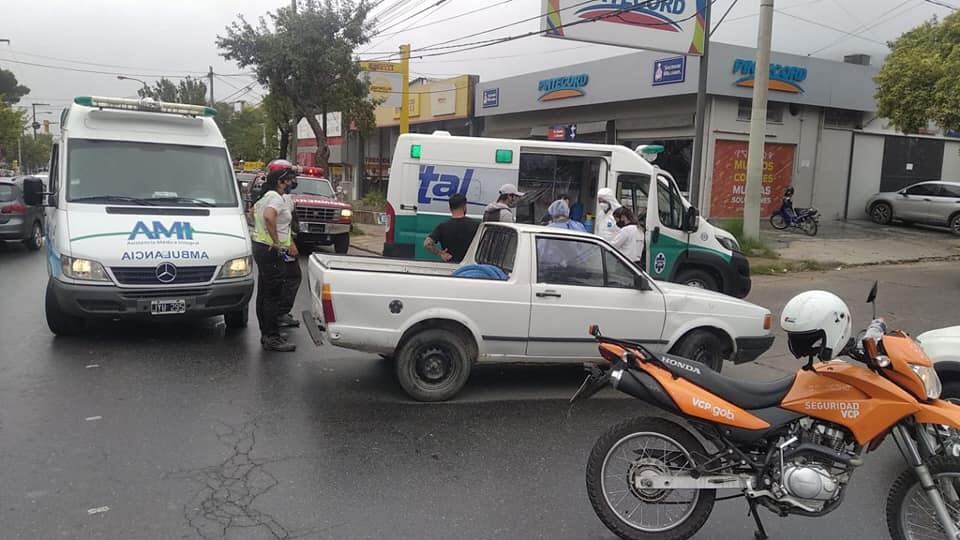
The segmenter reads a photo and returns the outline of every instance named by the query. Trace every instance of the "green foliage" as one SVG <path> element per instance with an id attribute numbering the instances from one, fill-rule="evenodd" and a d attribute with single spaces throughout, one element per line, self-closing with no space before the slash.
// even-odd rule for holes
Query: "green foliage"
<path id="1" fill-rule="evenodd" d="M 26 119 L 23 112 L 15 109 L 5 102 L 0 99 L 0 162 L 11 162 L 17 159 L 17 141 L 22 133 L 26 123 Z"/>
<path id="2" fill-rule="evenodd" d="M 0 102 L 4 102 L 11 105 L 18 103 L 21 98 L 29 93 L 30 89 L 23 85 L 19 84 L 17 79 L 13 72 L 4 69 L 0 69 Z"/>
<path id="3" fill-rule="evenodd" d="M 382 212 L 386 204 L 386 196 L 383 192 L 377 191 L 370 191 L 354 205 L 357 209 L 371 211 Z"/>
<path id="4" fill-rule="evenodd" d="M 216 103 L 217 113 L 215 120 L 226 140 L 233 160 L 255 161 L 259 160 L 268 161 L 274 158 L 277 145 L 275 128 L 271 124 L 263 107 L 245 107 L 237 112 L 232 105 L 224 103 Z"/>
<path id="5" fill-rule="evenodd" d="M 32 135 L 23 135 L 21 138 L 21 146 L 22 166 L 26 171 L 33 172 L 47 168 L 50 160 L 53 141 L 52 135 L 40 133 L 35 140 Z"/>
<path id="6" fill-rule="evenodd" d="M 329 112 L 342 112 L 346 122 L 355 122 L 361 130 L 371 129 L 375 124 L 372 104 L 368 99 L 368 83 L 359 78 L 359 68 L 354 59 L 355 49 L 369 40 L 372 25 L 365 20 L 372 6 L 366 1 L 340 0 L 334 5 L 332 1 L 300 0 L 295 10 L 290 7 L 282 7 L 262 18 L 255 27 L 243 17 L 226 28 L 226 35 L 217 37 L 217 44 L 225 58 L 236 61 L 241 68 L 253 68 L 259 82 L 268 88 L 270 94 L 278 97 L 278 105 L 290 104 L 297 118 L 307 118 L 318 142 L 317 164 L 325 168 L 329 152 L 321 122 L 315 116 Z"/>
<path id="7" fill-rule="evenodd" d="M 941 21 L 933 19 L 905 33 L 890 44 L 892 51 L 875 79 L 878 89 L 876 97 L 879 115 L 890 119 L 896 127 L 907 133 L 915 133 L 931 120 L 945 129 L 960 129 L 960 94 L 956 91 L 960 84 L 960 12 L 949 15 Z"/>
<path id="8" fill-rule="evenodd" d="M 205 105 L 207 102 L 207 86 L 202 80 L 187 77 L 176 84 L 167 78 L 162 78 L 158 81 L 155 81 L 154 86 L 149 88 L 141 88 L 138 92 L 139 97 L 150 97 L 156 100 L 171 103 L 181 103 L 197 105 Z"/>

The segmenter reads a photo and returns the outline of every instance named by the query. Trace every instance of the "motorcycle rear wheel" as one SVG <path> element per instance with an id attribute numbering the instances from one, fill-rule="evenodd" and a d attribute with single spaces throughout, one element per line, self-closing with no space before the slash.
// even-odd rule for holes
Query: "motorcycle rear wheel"
<path id="1" fill-rule="evenodd" d="M 895 481 L 887 498 L 886 515 L 889 533 L 894 540 L 909 540 L 942 539 L 946 536 L 940 523 L 936 518 L 933 508 L 914 470 L 911 468 L 904 471 Z M 937 456 L 926 462 L 930 473 L 955 523 L 960 521 L 960 458 Z"/>
<path id="2" fill-rule="evenodd" d="M 706 453 L 702 445 L 688 430 L 673 422 L 660 418 L 641 417 L 625 421 L 610 428 L 595 444 L 588 461 L 586 479 L 588 495 L 596 514 L 609 530 L 626 540 L 684 540 L 693 536 L 706 522 L 714 505 L 716 490 L 697 490 L 641 489 L 636 480 L 646 474 L 665 474 L 691 470 Z"/>
<path id="3" fill-rule="evenodd" d="M 780 213 L 776 213 L 770 217 L 770 224 L 774 229 L 781 230 L 785 229 L 788 225 Z"/>

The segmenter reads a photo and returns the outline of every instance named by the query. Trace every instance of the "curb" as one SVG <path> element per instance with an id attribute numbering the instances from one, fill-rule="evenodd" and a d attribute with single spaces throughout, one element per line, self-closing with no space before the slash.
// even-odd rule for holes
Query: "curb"
<path id="1" fill-rule="evenodd" d="M 804 273 L 819 272 L 828 272 L 877 266 L 891 266 L 917 264 L 932 262 L 937 262 L 960 261 L 960 255 L 951 255 L 947 256 L 940 256 L 922 257 L 914 259 L 892 260 L 876 261 L 852 264 L 837 263 L 840 268 L 833 268 L 818 270 L 806 270 L 768 273 L 754 274 L 751 269 L 751 278 L 756 277 L 772 277 Z"/>

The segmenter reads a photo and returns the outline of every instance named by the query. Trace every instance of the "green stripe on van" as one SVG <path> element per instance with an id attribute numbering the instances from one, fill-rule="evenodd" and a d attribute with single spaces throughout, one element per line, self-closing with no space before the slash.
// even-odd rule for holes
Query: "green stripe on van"
<path id="1" fill-rule="evenodd" d="M 436 261 L 441 260 L 423 248 L 424 241 L 429 234 L 440 223 L 449 219 L 450 215 L 420 213 L 415 215 L 400 215 L 395 217 L 395 242 L 402 244 L 413 244 L 415 248 L 415 259 L 420 260 L 427 260 Z"/>

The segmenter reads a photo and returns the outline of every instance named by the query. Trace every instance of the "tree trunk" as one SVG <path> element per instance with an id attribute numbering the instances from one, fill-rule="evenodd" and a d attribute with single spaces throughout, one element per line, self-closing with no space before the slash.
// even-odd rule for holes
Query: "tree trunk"
<path id="1" fill-rule="evenodd" d="M 315 156 L 315 166 L 323 168 L 326 173 L 328 166 L 328 161 L 330 152 L 326 142 L 326 134 L 316 115 L 312 111 L 304 116 L 316 137 L 317 149 Z"/>
<path id="2" fill-rule="evenodd" d="M 290 136 L 292 131 L 289 125 L 281 125 L 279 127 L 280 135 L 278 153 L 278 157 L 282 159 L 289 159 Z"/>

